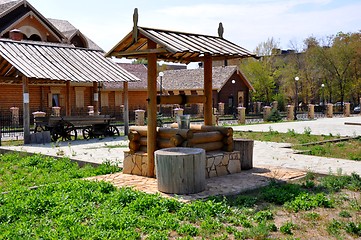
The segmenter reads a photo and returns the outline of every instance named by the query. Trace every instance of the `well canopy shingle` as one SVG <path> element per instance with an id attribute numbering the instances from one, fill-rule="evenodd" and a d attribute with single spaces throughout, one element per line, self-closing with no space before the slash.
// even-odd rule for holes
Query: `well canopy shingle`
<path id="1" fill-rule="evenodd" d="M 109 58 L 104 57 L 103 53 L 99 51 L 72 47 L 68 45 L 56 44 L 40 42 L 20 41 L 14 41 L 6 39 L 0 39 L 0 77 L 15 77 L 19 72 L 25 76 L 34 79 L 59 80 L 77 82 L 124 82 L 139 81 L 139 79 L 119 66 Z"/>
<path id="2" fill-rule="evenodd" d="M 146 58 L 148 53 L 157 53 L 157 59 L 166 61 L 183 63 L 187 64 L 191 62 L 196 62 L 201 61 L 205 55 L 211 55 L 214 60 L 221 59 L 241 58 L 250 57 L 256 57 L 256 55 L 245 49 L 221 37 L 220 37 L 172 31 L 140 27 L 136 27 L 138 32 L 136 42 L 134 39 L 134 31 L 130 32 L 127 36 L 116 45 L 105 55 L 110 56 L 133 58 Z M 157 44 L 157 48 L 149 50 L 147 48 L 148 41 L 152 41 Z"/>

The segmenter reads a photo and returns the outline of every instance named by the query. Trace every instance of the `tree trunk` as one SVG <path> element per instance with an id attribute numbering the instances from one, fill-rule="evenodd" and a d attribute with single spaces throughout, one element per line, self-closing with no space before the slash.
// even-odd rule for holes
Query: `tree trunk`
<path id="1" fill-rule="evenodd" d="M 158 186 L 158 190 L 165 193 L 180 194 L 188 194 L 197 193 L 205 190 L 206 183 L 205 182 L 205 161 L 206 157 L 204 149 L 194 148 L 178 148 L 168 148 L 155 151 L 156 167 L 156 171 Z"/>

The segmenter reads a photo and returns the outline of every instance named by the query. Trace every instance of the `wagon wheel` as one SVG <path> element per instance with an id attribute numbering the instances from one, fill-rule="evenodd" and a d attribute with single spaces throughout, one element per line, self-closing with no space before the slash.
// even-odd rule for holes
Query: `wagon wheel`
<path id="1" fill-rule="evenodd" d="M 50 132 L 51 136 L 51 140 L 54 142 L 56 142 L 61 136 L 61 135 L 57 128 L 53 128 L 53 130 L 52 128 Z"/>
<path id="2" fill-rule="evenodd" d="M 75 127 L 71 122 L 67 121 L 63 121 L 63 130 L 61 136 L 63 141 L 77 140 L 77 132 Z"/>
<path id="3" fill-rule="evenodd" d="M 36 125 L 34 129 L 34 133 L 45 131 L 46 131 L 46 127 L 45 126 L 37 125 Z"/>
<path id="4" fill-rule="evenodd" d="M 106 129 L 106 136 L 120 136 L 119 130 L 114 126 L 108 126 Z"/>
<path id="5" fill-rule="evenodd" d="M 94 138 L 93 130 L 92 126 L 88 126 L 84 128 L 83 127 L 82 135 L 83 133 L 83 138 L 86 139 Z"/>

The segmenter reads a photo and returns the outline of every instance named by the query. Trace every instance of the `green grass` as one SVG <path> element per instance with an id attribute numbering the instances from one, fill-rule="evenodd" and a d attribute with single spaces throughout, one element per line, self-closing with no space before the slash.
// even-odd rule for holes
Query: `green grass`
<path id="1" fill-rule="evenodd" d="M 312 135 L 312 130 L 306 128 L 302 134 L 296 133 L 293 129 L 289 129 L 286 133 L 282 133 L 275 131 L 271 129 L 267 132 L 234 132 L 234 138 L 246 138 L 261 141 L 266 141 L 284 143 L 290 143 L 295 150 L 299 150 L 305 154 L 317 156 L 337 158 L 353 160 L 357 161 L 361 161 L 361 138 L 351 139 L 347 141 L 337 142 L 318 143 L 323 141 L 332 140 L 337 140 L 341 138 L 339 136 L 325 135 Z M 308 143 L 317 143 L 313 145 L 301 146 Z"/>
<path id="2" fill-rule="evenodd" d="M 297 236 L 306 236 L 304 231 L 297 222 L 297 218 L 292 217 L 277 226 L 275 221 L 278 216 L 278 211 L 289 209 L 287 204 L 304 206 L 313 205 L 309 207 L 303 207 L 291 212 L 306 212 L 312 209 L 309 218 L 315 220 L 325 218 L 312 212 L 321 209 L 327 209 L 336 207 L 324 203 L 334 197 L 327 193 L 329 189 L 323 186 L 324 193 L 316 193 L 300 187 L 287 187 L 288 184 L 273 183 L 271 186 L 243 195 L 253 199 L 253 196 L 259 196 L 256 201 L 245 201 L 238 199 L 241 195 L 229 197 L 215 197 L 207 200 L 188 203 L 183 203 L 174 199 L 164 198 L 159 195 L 142 193 L 128 188 L 117 189 L 108 183 L 77 180 L 70 180 L 65 182 L 43 186 L 35 190 L 18 190 L 0 195 L 0 239 L 142 239 L 167 239 L 171 237 L 187 239 L 199 238 L 212 239 L 265 239 L 274 236 L 285 238 L 290 235 Z M 338 219 L 330 221 L 323 219 L 325 223 L 324 231 L 327 236 L 360 236 L 360 221 L 356 219 L 351 221 L 344 221 L 344 216 Z M 267 199 L 272 195 L 268 192 L 273 188 L 282 189 L 295 189 L 287 200 L 279 201 L 277 205 Z M 275 198 L 279 198 L 281 194 L 276 191 L 271 191 Z M 349 211 L 350 216 L 355 216 L 355 211 Z"/>
<path id="3" fill-rule="evenodd" d="M 292 129 L 288 129 L 287 133 L 282 133 L 274 130 L 271 128 L 266 132 L 255 132 L 249 131 L 245 132 L 235 131 L 234 134 L 234 138 L 246 138 L 261 141 L 267 141 L 283 143 L 302 144 L 322 141 L 334 139 L 338 139 L 338 136 L 326 135 L 312 135 L 311 130 L 306 128 L 302 134 L 296 132 Z"/>
<path id="4" fill-rule="evenodd" d="M 39 155 L 20 156 L 19 154 L 5 154 L 0 156 L 0 192 L 9 191 L 20 188 L 25 188 L 47 184 L 67 181 L 71 179 L 83 178 L 96 175 L 101 175 L 121 171 L 118 167 L 108 163 L 102 164 L 98 167 L 92 167 L 91 165 L 87 165 L 81 168 L 74 162 L 67 158 L 58 159 L 50 157 L 46 157 Z"/>
<path id="5" fill-rule="evenodd" d="M 12 178 L 1 178 L 1 186 L 7 186 L 8 193 L 0 195 L 0 239 L 172 239 L 308 239 L 315 234 L 311 232 L 317 229 L 317 236 L 327 239 L 334 238 L 361 238 L 361 193 L 361 177 L 355 173 L 350 176 L 331 176 L 321 177 L 311 173 L 307 174 L 306 178 L 293 183 L 283 183 L 272 181 L 269 186 L 250 192 L 228 197 L 219 196 L 187 203 L 181 202 L 173 198 L 164 198 L 157 194 L 148 194 L 128 188 L 116 189 L 111 183 L 80 180 L 76 178 L 105 173 L 102 167 L 89 172 L 74 166 L 65 159 L 53 160 L 38 155 L 30 157 L 22 157 L 14 155 L 0 155 L 1 163 L 7 166 L 5 172 L 11 172 Z M 37 174 L 30 175 L 23 186 L 42 185 L 32 190 L 22 187 L 11 186 L 12 179 L 23 179 L 34 170 Z M 63 161 L 62 165 L 56 164 Z"/>

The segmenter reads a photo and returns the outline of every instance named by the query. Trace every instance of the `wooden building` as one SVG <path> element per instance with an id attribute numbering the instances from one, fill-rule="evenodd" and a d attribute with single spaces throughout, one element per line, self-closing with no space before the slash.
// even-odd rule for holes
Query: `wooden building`
<path id="1" fill-rule="evenodd" d="M 236 107 L 241 106 L 247 107 L 249 100 L 249 91 L 254 89 L 250 83 L 239 69 L 235 66 L 212 67 L 212 104 L 214 108 L 218 108 L 218 103 L 224 103 L 224 110 L 226 114 L 232 114 L 236 109 Z M 203 84 L 204 80 L 203 68 L 197 69 L 168 70 L 163 72 L 164 74 L 162 78 L 162 87 L 165 95 L 177 95 L 181 94 L 190 95 L 204 95 L 204 88 Z"/>
<path id="2" fill-rule="evenodd" d="M 10 113 L 10 108 L 19 108 L 21 113 L 23 106 L 23 84 L 22 77 L 29 78 L 30 113 L 36 111 L 42 111 L 52 114 L 52 107 L 60 107 L 61 115 L 81 115 L 88 114 L 88 106 L 95 107 L 97 113 L 99 100 L 103 100 L 101 104 L 105 114 L 113 114 L 120 113 L 124 95 L 119 89 L 114 88 L 103 92 L 103 82 L 116 82 L 121 85 L 125 81 L 137 81 L 137 78 L 120 67 L 111 60 L 104 57 L 104 51 L 69 22 L 65 20 L 47 19 L 30 4 L 24 0 L 0 0 L 0 111 L 3 115 Z"/>
<path id="3" fill-rule="evenodd" d="M 110 59 L 104 57 L 104 51 L 67 21 L 46 18 L 25 0 L 0 0 L 0 113 L 4 115 L 10 113 L 10 109 L 18 109 L 23 118 L 24 134 L 24 142 L 29 144 L 30 136 L 30 116 L 32 112 L 43 111 L 49 114 L 62 115 L 77 115 L 88 114 L 88 106 L 92 106 L 94 114 L 99 114 L 99 90 L 101 93 L 104 82 L 122 82 L 126 87 L 128 82 L 140 80 L 123 69 Z M 107 102 L 108 107 L 120 113 L 123 96 L 119 90 L 115 89 L 103 95 L 103 100 Z M 128 125 L 128 109 L 126 104 L 124 120 Z M 128 103 L 125 97 L 124 102 Z"/>

